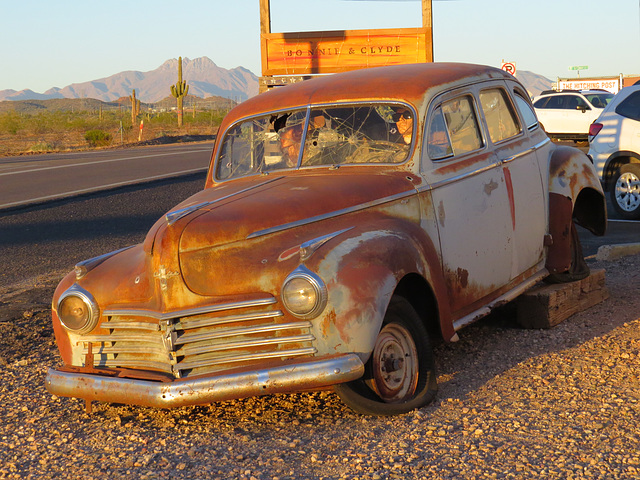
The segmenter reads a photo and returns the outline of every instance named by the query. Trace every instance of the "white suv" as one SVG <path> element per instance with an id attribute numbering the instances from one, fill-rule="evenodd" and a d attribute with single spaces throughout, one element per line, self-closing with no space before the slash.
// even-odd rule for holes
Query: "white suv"
<path id="1" fill-rule="evenodd" d="M 590 146 L 588 154 L 594 163 L 604 189 L 609 192 L 614 207 L 621 217 L 627 219 L 640 219 L 640 85 L 634 85 L 621 90 L 608 105 L 597 120 L 591 126 L 589 132 L 589 140 Z"/>
<path id="2" fill-rule="evenodd" d="M 595 121 L 615 94 L 602 90 L 571 90 L 553 91 L 543 91 L 540 96 L 534 98 L 533 103 L 538 119 L 549 136 L 561 139 L 586 140 L 591 123 Z"/>

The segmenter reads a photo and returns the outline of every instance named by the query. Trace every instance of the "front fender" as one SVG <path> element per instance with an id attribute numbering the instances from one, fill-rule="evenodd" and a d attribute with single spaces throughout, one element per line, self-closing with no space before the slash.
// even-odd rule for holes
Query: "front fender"
<path id="1" fill-rule="evenodd" d="M 327 286 L 329 302 L 320 320 L 316 322 L 317 337 L 323 345 L 320 350 L 332 348 L 336 350 L 328 353 L 354 352 L 358 354 L 363 362 L 367 361 L 372 351 L 389 303 L 400 280 L 408 274 L 414 273 L 428 279 L 430 275 L 425 257 L 415 238 L 411 233 L 394 228 L 390 229 L 363 230 L 359 229 L 323 255 L 317 256 L 317 264 L 308 266 L 317 272 L 321 278 L 327 279 Z"/>

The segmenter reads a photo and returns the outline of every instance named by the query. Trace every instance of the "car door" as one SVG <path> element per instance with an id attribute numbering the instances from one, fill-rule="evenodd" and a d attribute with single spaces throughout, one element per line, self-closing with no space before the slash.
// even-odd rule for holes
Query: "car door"
<path id="1" fill-rule="evenodd" d="M 433 101 L 426 118 L 424 142 L 421 161 L 421 172 L 428 185 L 423 193 L 423 201 L 431 203 L 438 228 L 442 265 L 451 311 L 454 316 L 459 318 L 475 310 L 489 297 L 510 281 L 513 244 L 508 192 L 500 162 L 485 140 L 482 124 L 479 120 L 475 88 L 467 88 L 442 95 Z"/>
<path id="2" fill-rule="evenodd" d="M 624 118 L 619 123 L 618 134 L 610 136 L 618 143 L 618 150 L 630 151 L 640 155 L 640 90 L 628 94 L 626 98 L 621 101 L 619 105 L 615 108 L 615 112 Z M 619 118 L 617 115 L 613 118 Z"/>
<path id="3" fill-rule="evenodd" d="M 564 105 L 567 99 L 567 95 L 551 95 L 553 96 L 536 101 L 536 109 L 540 121 L 548 133 L 564 133 L 567 115 Z"/>
<path id="4" fill-rule="evenodd" d="M 583 134 L 587 134 L 591 123 L 596 119 L 597 113 L 594 117 L 594 111 L 583 98 L 577 95 L 568 95 L 565 104 L 566 117 L 565 132 L 570 133 Z"/>
<path id="5" fill-rule="evenodd" d="M 507 191 L 512 233 L 511 279 L 515 280 L 530 269 L 537 270 L 543 260 L 544 246 L 544 238 L 546 231 L 546 200 L 540 166 L 536 152 L 538 147 L 529 133 L 539 129 L 537 120 L 523 93 L 517 94 L 513 84 L 510 89 L 507 83 L 497 82 L 488 84 L 479 91 L 479 101 L 488 134 L 488 139 L 501 165 Z"/>

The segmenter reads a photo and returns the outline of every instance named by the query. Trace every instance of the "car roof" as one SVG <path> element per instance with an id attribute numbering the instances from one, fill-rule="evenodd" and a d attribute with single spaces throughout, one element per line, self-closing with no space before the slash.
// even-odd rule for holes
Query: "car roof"
<path id="1" fill-rule="evenodd" d="M 429 90 L 434 89 L 433 94 L 439 93 L 443 88 L 434 88 L 447 86 L 462 86 L 472 81 L 498 79 L 515 79 L 512 75 L 494 67 L 460 63 L 424 63 L 371 68 L 323 76 L 282 87 L 277 87 L 241 103 L 229 113 L 230 121 L 264 112 L 300 107 L 312 104 L 323 104 L 339 102 L 354 102 L 372 100 L 403 101 L 417 106 L 425 99 L 425 95 Z"/>
<path id="2" fill-rule="evenodd" d="M 539 97 L 546 96 L 554 95 L 571 93 L 580 94 L 603 94 L 607 93 L 612 94 L 612 93 L 606 90 L 601 90 L 597 89 L 591 90 L 582 90 L 564 89 L 562 90 L 546 90 L 541 92 Z"/>

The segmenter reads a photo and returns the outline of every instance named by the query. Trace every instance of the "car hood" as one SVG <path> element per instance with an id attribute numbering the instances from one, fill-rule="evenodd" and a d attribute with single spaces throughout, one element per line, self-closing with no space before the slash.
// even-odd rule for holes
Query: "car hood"
<path id="1" fill-rule="evenodd" d="M 406 172 L 390 171 L 380 171 L 370 174 L 347 174 L 341 173 L 334 175 L 300 175 L 235 181 L 232 185 L 207 189 L 191 199 L 196 203 L 180 238 L 180 253 L 223 245 L 310 223 L 332 216 L 336 216 L 390 200 L 395 196 L 415 192 L 414 183 L 419 180 Z"/>

